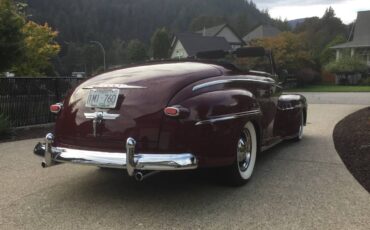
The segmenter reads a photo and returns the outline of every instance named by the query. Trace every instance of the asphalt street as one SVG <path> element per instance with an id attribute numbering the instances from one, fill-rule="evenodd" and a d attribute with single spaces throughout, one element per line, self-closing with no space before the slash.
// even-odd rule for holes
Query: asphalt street
<path id="1" fill-rule="evenodd" d="M 0 144 L 0 229 L 370 229 L 370 194 L 362 188 L 347 170 L 335 150 L 332 138 L 332 132 L 335 124 L 347 115 L 364 107 L 353 103 L 348 105 L 330 104 L 310 104 L 308 118 L 304 139 L 300 143 L 285 142 L 259 156 L 253 178 L 247 185 L 238 188 L 228 187 L 219 182 L 218 173 L 204 171 L 157 174 L 141 183 L 133 181 L 123 171 L 111 170 L 103 170 L 93 167 L 70 165 L 60 165 L 45 169 L 40 168 L 40 159 L 32 154 L 32 149 L 38 139 L 4 143 Z"/>

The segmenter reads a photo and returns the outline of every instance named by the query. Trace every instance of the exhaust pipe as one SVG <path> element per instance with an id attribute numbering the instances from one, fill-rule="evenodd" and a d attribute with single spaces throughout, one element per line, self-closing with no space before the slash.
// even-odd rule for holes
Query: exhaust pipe
<path id="1" fill-rule="evenodd" d="M 34 154 L 38 156 L 43 157 L 45 156 L 45 144 L 41 144 L 39 141 L 34 148 L 33 153 L 34 151 Z"/>
<path id="2" fill-rule="evenodd" d="M 136 181 L 141 182 L 146 178 L 154 175 L 160 172 L 161 171 L 152 171 L 144 173 L 143 171 L 137 171 L 134 173 L 134 177 Z"/>

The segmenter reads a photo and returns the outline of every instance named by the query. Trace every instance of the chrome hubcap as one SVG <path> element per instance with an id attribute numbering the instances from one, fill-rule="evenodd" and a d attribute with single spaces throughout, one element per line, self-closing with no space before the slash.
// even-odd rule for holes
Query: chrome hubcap
<path id="1" fill-rule="evenodd" d="M 252 145 L 251 136 L 248 130 L 244 130 L 242 133 L 241 137 L 239 139 L 237 149 L 237 158 L 239 170 L 243 172 L 247 170 L 250 164 L 252 156 Z"/>

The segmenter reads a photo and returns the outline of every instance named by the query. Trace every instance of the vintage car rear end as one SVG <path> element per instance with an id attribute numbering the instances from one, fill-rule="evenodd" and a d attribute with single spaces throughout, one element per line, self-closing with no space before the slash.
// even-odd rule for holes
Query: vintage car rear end
<path id="1" fill-rule="evenodd" d="M 79 86 L 59 104 L 60 108 L 56 110 L 57 116 L 55 134 L 48 134 L 46 139 L 44 167 L 48 167 L 57 163 L 66 162 L 94 165 L 102 167 L 127 168 L 129 175 L 133 174 L 135 170 L 178 170 L 193 169 L 199 167 L 199 159 L 188 145 L 189 141 L 185 139 L 181 140 L 177 139 L 178 132 L 172 136 L 169 127 L 181 129 L 182 119 L 188 119 L 190 110 L 170 103 L 177 94 L 186 86 L 203 79 L 223 75 L 222 67 L 216 65 L 188 62 L 151 65 L 147 65 L 119 70 L 103 74 L 88 80 Z M 98 101 L 97 97 L 104 97 L 105 101 Z M 176 145 L 172 145 L 174 137 L 178 141 Z"/>
<path id="2" fill-rule="evenodd" d="M 221 167 L 230 166 L 231 177 L 238 184 L 244 184 L 252 174 L 257 153 L 285 139 L 300 136 L 300 131 L 305 123 L 307 107 L 304 97 L 297 95 L 281 95 L 281 89 L 270 74 L 252 71 L 245 73 L 230 65 L 195 61 L 179 61 L 135 66 L 102 74 L 87 80 L 76 88 L 62 102 L 52 105 L 50 110 L 56 114 L 55 132 L 46 135 L 45 144 L 37 145 L 34 152 L 44 158 L 42 165 L 48 167 L 61 163 L 76 163 L 111 168 L 125 169 L 130 176 L 134 175 L 139 180 L 143 179 L 145 173 L 169 170 L 188 170 L 203 167 Z"/>

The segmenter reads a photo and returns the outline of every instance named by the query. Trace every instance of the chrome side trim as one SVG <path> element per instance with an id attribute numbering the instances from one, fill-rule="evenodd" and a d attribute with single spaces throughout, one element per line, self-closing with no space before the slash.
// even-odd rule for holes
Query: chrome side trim
<path id="1" fill-rule="evenodd" d="M 150 153 L 134 153 L 136 141 L 132 138 L 128 138 L 126 142 L 128 149 L 128 154 L 121 152 L 112 152 L 94 151 L 57 147 L 52 147 L 47 143 L 45 147 L 44 167 L 49 167 L 59 163 L 70 163 L 120 169 L 126 169 L 130 176 L 134 175 L 135 170 L 152 170 L 156 171 L 179 170 L 185 170 L 196 169 L 198 166 L 198 162 L 195 156 L 190 153 L 168 153 L 164 154 Z"/>
<path id="2" fill-rule="evenodd" d="M 90 119 L 94 119 L 98 118 L 106 120 L 113 120 L 120 116 L 120 114 L 110 114 L 106 112 L 96 112 L 92 113 L 84 113 L 85 118 Z"/>
<path id="3" fill-rule="evenodd" d="M 297 108 L 301 108 L 303 107 L 302 104 L 298 104 L 293 106 L 294 105 L 289 104 L 287 105 L 280 105 L 279 104 L 278 109 L 282 111 L 293 110 Z"/>
<path id="4" fill-rule="evenodd" d="M 97 85 L 87 86 L 82 89 L 86 89 L 103 88 L 109 88 L 126 89 L 143 89 L 148 87 L 132 85 L 122 84 L 98 84 L 100 85 Z"/>
<path id="5" fill-rule="evenodd" d="M 194 91 L 204 88 L 209 87 L 215 85 L 227 83 L 231 82 L 231 80 L 215 80 L 217 81 L 213 81 L 204 83 L 194 86 L 192 90 Z"/>
<path id="6" fill-rule="evenodd" d="M 261 114 L 261 112 L 258 108 L 257 110 L 253 110 L 239 113 L 231 114 L 224 115 L 215 117 L 207 120 L 198 121 L 195 125 L 195 126 L 208 124 L 212 124 L 218 122 L 224 121 L 231 120 L 246 116 Z"/>
<path id="7" fill-rule="evenodd" d="M 221 84 L 223 84 L 233 82 L 251 82 L 268 83 L 274 83 L 274 81 L 273 79 L 265 78 L 263 79 L 233 79 L 217 80 L 204 83 L 197 85 L 192 88 L 192 91 L 196 91 L 200 89 L 216 85 Z"/>
<path id="8" fill-rule="evenodd" d="M 250 70 L 247 72 L 254 74 L 263 74 L 271 76 L 271 74 L 263 71 Z"/>

